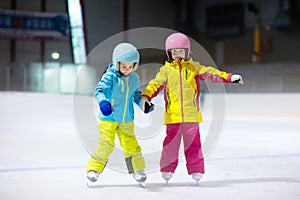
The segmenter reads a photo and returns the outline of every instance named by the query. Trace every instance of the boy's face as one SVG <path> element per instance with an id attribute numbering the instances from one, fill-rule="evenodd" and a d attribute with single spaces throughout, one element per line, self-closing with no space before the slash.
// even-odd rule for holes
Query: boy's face
<path id="1" fill-rule="evenodd" d="M 120 62 L 119 67 L 120 65 L 120 71 L 123 75 L 127 76 L 128 75 L 133 71 L 134 63 L 132 62 Z"/>
<path id="2" fill-rule="evenodd" d="M 172 49 L 171 52 L 172 58 L 176 61 L 178 61 L 184 58 L 185 58 L 185 49 Z"/>

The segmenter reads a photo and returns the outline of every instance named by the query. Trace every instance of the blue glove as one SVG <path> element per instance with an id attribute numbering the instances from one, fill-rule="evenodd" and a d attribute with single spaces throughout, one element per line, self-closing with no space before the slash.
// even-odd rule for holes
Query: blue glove
<path id="1" fill-rule="evenodd" d="M 101 112 L 103 113 L 103 115 L 107 116 L 111 114 L 112 112 L 112 107 L 109 101 L 105 100 L 102 100 L 99 104 Z"/>
<path id="2" fill-rule="evenodd" d="M 150 102 L 150 105 L 146 103 L 145 106 L 144 114 L 145 112 L 146 114 L 152 112 L 154 109 L 154 104 Z"/>
<path id="3" fill-rule="evenodd" d="M 147 98 L 141 98 L 138 105 L 139 105 L 140 109 L 145 113 L 147 114 L 148 113 L 153 111 L 154 109 L 154 104 L 152 104 L 149 100 L 148 102 Z"/>

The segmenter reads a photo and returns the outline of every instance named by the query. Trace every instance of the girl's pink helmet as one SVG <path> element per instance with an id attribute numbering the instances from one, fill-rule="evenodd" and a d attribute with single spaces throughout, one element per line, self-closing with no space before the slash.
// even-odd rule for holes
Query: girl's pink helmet
<path id="1" fill-rule="evenodd" d="M 190 41 L 188 37 L 184 34 L 180 33 L 173 33 L 166 39 L 165 46 L 166 52 L 169 59 L 170 59 L 168 51 L 170 51 L 172 49 L 178 48 L 182 48 L 187 49 L 187 53 L 186 58 L 189 58 L 190 50 Z"/>

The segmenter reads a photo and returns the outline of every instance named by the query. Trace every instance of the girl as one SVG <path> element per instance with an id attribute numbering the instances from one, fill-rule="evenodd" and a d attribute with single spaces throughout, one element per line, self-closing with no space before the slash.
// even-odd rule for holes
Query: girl
<path id="1" fill-rule="evenodd" d="M 207 67 L 202 65 L 198 62 L 193 61 L 189 56 L 190 52 L 190 41 L 188 37 L 181 33 L 174 33 L 169 36 L 165 43 L 166 54 L 168 59 L 157 74 L 155 78 L 151 80 L 142 95 L 144 104 L 150 104 L 151 99 L 155 97 L 164 88 L 165 111 L 164 118 L 164 124 L 166 124 L 166 136 L 163 142 L 163 148 L 160 161 L 160 170 L 164 179 L 168 182 L 171 178 L 178 164 L 178 156 L 181 138 L 183 138 L 186 163 L 188 174 L 198 183 L 205 171 L 200 139 L 199 123 L 202 122 L 202 116 L 199 105 L 200 85 L 200 80 L 210 80 L 213 82 L 229 83 L 236 82 L 243 84 L 242 76 L 220 71 L 212 67 Z"/>

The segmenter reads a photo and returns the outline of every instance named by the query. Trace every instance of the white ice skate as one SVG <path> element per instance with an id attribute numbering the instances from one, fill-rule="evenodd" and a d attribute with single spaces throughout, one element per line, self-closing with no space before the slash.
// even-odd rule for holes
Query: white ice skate
<path id="1" fill-rule="evenodd" d="M 192 177 L 196 182 L 198 186 L 199 184 L 199 182 L 203 176 L 201 173 L 197 172 L 196 173 L 192 173 Z"/>
<path id="2" fill-rule="evenodd" d="M 133 175 L 134 179 L 138 182 L 140 186 L 144 188 L 146 187 L 145 182 L 147 178 L 146 174 L 145 174 L 144 170 L 142 170 L 140 171 L 134 172 Z"/>
<path id="3" fill-rule="evenodd" d="M 100 173 L 99 173 L 95 171 L 89 171 L 87 174 L 87 185 L 90 187 L 94 185 L 97 181 L 99 177 Z"/>
<path id="4" fill-rule="evenodd" d="M 165 179 L 167 184 L 168 184 L 168 181 L 172 178 L 173 174 L 170 172 L 162 172 L 162 178 L 164 178 Z"/>

